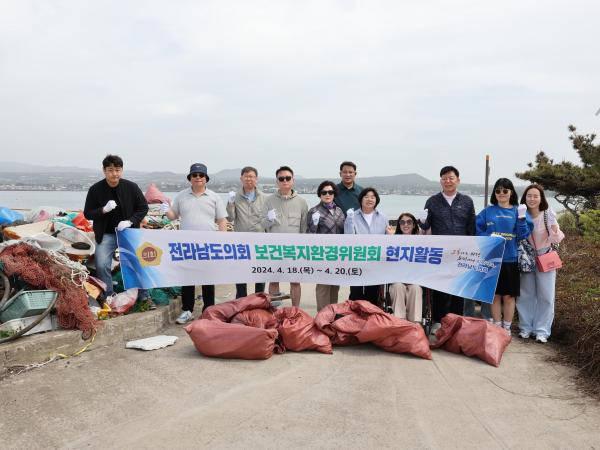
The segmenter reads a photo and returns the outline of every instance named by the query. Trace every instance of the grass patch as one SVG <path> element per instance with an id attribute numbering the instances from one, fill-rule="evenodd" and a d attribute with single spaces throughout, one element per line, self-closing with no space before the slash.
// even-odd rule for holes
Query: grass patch
<path id="1" fill-rule="evenodd" d="M 582 388 L 600 398 L 600 269 L 598 265 L 600 261 L 600 245 L 582 237 L 569 233 L 561 244 L 559 253 L 563 262 L 563 268 L 558 271 L 556 289 L 555 319 L 552 335 L 554 341 L 560 344 L 558 348 L 560 358 L 578 368 L 582 376 L 580 380 Z"/>

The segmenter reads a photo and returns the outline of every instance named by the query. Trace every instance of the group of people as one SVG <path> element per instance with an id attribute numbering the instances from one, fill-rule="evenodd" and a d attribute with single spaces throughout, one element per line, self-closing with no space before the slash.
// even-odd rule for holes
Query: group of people
<path id="1" fill-rule="evenodd" d="M 201 163 L 192 164 L 187 177 L 190 186 L 179 193 L 171 204 L 163 203 L 160 210 L 171 220 L 179 219 L 181 230 L 226 231 L 228 220 L 234 224 L 234 231 L 247 232 L 341 234 L 423 234 L 473 236 L 501 235 L 507 240 L 494 300 L 491 305 L 482 303 L 480 313 L 482 317 L 505 329 L 509 335 L 516 305 L 519 315 L 519 336 L 525 339 L 535 337 L 538 342 L 547 342 L 554 317 L 554 301 L 555 271 L 520 273 L 517 263 L 517 242 L 528 238 L 538 254 L 543 254 L 564 238 L 554 213 L 548 206 L 543 187 L 537 184 L 528 186 L 519 200 L 512 182 L 507 177 L 496 180 L 490 199 L 491 204 L 476 215 L 472 198 L 458 191 L 461 176 L 454 166 L 444 166 L 440 172 L 441 192 L 428 198 L 423 210 L 414 215 L 406 211 L 399 215 L 395 232 L 385 214 L 377 210 L 381 198 L 374 187 L 363 188 L 356 183 L 357 165 L 350 161 L 343 161 L 339 167 L 340 182 L 324 181 L 317 188 L 318 203 L 309 209 L 307 203 L 294 189 L 294 172 L 290 166 L 281 166 L 275 171 L 277 191 L 269 196 L 258 189 L 258 170 L 250 165 L 241 169 L 240 190 L 229 192 L 226 204 L 219 195 L 206 187 L 210 179 L 206 165 Z M 149 208 L 139 186 L 122 178 L 123 160 L 115 155 L 108 155 L 103 161 L 104 179 L 93 185 L 88 192 L 84 210 L 85 217 L 92 220 L 97 243 L 96 258 L 97 275 L 107 285 L 106 294 L 112 295 L 111 264 L 116 245 L 115 231 L 131 227 L 139 227 Z M 395 315 L 416 322 L 421 322 L 424 290 L 420 286 L 402 283 L 386 285 Z M 449 313 L 470 316 L 476 316 L 476 302 L 431 289 L 432 334 L 439 328 L 442 318 Z M 350 300 L 366 300 L 378 304 L 383 290 L 380 285 L 350 286 Z M 182 311 L 176 322 L 182 324 L 192 320 L 195 300 L 195 286 L 182 286 Z M 316 284 L 317 310 L 338 301 L 339 286 Z M 214 305 L 216 288 L 212 285 L 202 285 L 203 308 Z M 293 306 L 300 306 L 301 284 L 292 282 L 289 287 Z M 236 299 L 248 295 L 247 284 L 239 283 L 236 287 Z M 279 283 L 270 282 L 267 291 L 274 296 L 280 295 Z M 255 283 L 254 292 L 265 292 L 266 283 Z M 140 297 L 146 297 L 145 291 L 140 291 Z"/>

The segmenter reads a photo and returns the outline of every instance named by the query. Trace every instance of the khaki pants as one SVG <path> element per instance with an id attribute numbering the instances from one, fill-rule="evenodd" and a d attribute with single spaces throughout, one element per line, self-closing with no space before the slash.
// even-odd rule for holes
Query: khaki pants
<path id="1" fill-rule="evenodd" d="M 420 322 L 422 318 L 422 287 L 415 285 L 400 283 L 394 283 L 389 286 L 389 291 L 395 316 L 414 322 Z"/>
<path id="2" fill-rule="evenodd" d="M 316 284 L 316 291 L 317 311 L 319 311 L 324 307 L 330 304 L 338 303 L 338 298 L 339 286 L 335 285 L 330 285 Z"/>

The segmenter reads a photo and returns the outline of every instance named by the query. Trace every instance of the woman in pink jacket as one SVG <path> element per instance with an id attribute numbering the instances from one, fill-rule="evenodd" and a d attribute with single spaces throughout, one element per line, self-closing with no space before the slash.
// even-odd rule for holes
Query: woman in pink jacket
<path id="1" fill-rule="evenodd" d="M 551 333 L 551 328 L 554 316 L 556 270 L 545 272 L 539 272 L 537 268 L 532 273 L 520 273 L 520 295 L 517 301 L 517 307 L 519 318 L 520 337 L 526 339 L 535 336 L 537 342 L 546 343 Z M 536 250 L 538 255 L 544 254 L 550 250 L 552 244 L 558 244 L 565 237 L 557 222 L 555 213 L 549 207 L 542 186 L 535 183 L 526 188 L 521 198 L 520 204 L 526 204 L 528 212 L 534 224 L 534 228 L 528 239 Z"/>

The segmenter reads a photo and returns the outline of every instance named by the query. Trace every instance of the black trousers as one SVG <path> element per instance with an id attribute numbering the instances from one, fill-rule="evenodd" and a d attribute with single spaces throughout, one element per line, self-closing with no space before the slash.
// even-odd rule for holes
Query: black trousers
<path id="1" fill-rule="evenodd" d="M 195 286 L 182 286 L 182 311 L 188 311 L 193 312 L 195 301 Z M 208 307 L 214 305 L 215 301 L 215 285 L 202 285 L 203 311 Z"/>
<path id="2" fill-rule="evenodd" d="M 236 284 L 236 299 L 244 297 L 248 296 L 247 291 L 247 284 Z M 265 283 L 255 283 L 255 293 L 264 292 L 265 290 Z"/>
<path id="3" fill-rule="evenodd" d="M 379 300 L 380 285 L 370 285 L 366 286 L 351 286 L 349 300 L 367 300 L 376 305 L 379 306 L 378 300 Z"/>
<path id="4" fill-rule="evenodd" d="M 452 313 L 463 316 L 464 298 L 455 296 L 449 294 L 433 290 L 432 291 L 432 316 L 433 322 L 441 322 L 441 320 L 447 313 Z"/>

